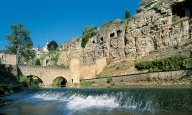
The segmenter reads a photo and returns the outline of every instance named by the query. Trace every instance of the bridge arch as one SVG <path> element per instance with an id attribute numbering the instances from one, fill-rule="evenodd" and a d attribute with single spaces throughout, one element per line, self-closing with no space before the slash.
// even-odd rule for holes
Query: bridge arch
<path id="1" fill-rule="evenodd" d="M 66 79 L 67 83 L 71 83 L 69 82 L 70 78 L 70 72 L 68 68 L 61 68 L 53 67 L 45 66 L 29 65 L 18 65 L 19 76 L 20 75 L 28 76 L 33 75 L 38 77 L 43 81 L 43 85 L 46 86 L 51 86 L 53 82 L 53 80 L 59 76 L 61 76 Z"/>
<path id="2" fill-rule="evenodd" d="M 44 84 L 42 79 L 39 77 L 35 75 L 28 75 L 27 77 L 29 80 L 29 85 L 33 87 L 33 86 L 36 87 L 42 87 L 43 83 Z"/>
<path id="3" fill-rule="evenodd" d="M 67 83 L 67 79 L 66 78 L 62 76 L 59 76 L 57 77 L 53 80 L 52 85 L 53 86 L 66 87 Z"/>

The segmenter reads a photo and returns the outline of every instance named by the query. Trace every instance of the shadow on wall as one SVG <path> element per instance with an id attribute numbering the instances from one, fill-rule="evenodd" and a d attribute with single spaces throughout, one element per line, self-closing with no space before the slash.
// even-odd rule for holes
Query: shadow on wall
<path id="1" fill-rule="evenodd" d="M 181 18 L 187 16 L 191 17 L 192 16 L 191 1 L 192 0 L 184 0 L 186 1 L 175 4 L 172 6 L 172 10 L 173 14 L 175 14 Z"/>
<path id="2" fill-rule="evenodd" d="M 179 79 L 186 79 L 191 80 L 191 84 L 192 82 L 192 67 L 191 69 L 187 69 L 187 71 L 183 72 L 182 74 L 183 76 Z"/>
<path id="3" fill-rule="evenodd" d="M 17 77 L 16 72 L 17 74 L 17 70 L 16 66 L 8 65 L 4 64 L 0 64 L 0 83 L 8 84 L 13 83 L 13 84 L 18 83 L 17 81 Z"/>

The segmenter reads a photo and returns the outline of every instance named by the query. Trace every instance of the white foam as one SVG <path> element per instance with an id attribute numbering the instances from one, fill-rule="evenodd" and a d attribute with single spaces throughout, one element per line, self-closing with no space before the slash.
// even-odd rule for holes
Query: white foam
<path id="1" fill-rule="evenodd" d="M 42 94 L 37 94 L 32 96 L 32 98 L 37 98 L 45 100 L 55 100 L 59 99 L 62 95 L 61 93 L 46 93 Z"/>
<path id="2" fill-rule="evenodd" d="M 68 101 L 69 101 L 67 105 L 67 108 L 70 110 L 80 110 L 89 108 L 94 107 L 102 108 L 104 107 L 111 108 L 115 108 L 119 106 L 119 103 L 117 102 L 115 102 L 115 97 L 108 97 L 107 95 L 97 96 L 89 96 L 85 98 L 75 95 L 77 96 L 71 96 Z"/>

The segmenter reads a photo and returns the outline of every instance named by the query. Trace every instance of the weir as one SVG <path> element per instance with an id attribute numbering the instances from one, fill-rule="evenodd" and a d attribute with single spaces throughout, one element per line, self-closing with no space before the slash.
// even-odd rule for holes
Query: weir
<path id="1" fill-rule="evenodd" d="M 129 114 L 134 115 L 160 115 L 181 114 L 185 114 L 187 115 L 192 113 L 192 97 L 191 92 L 192 94 L 192 88 L 36 88 L 32 89 L 27 89 L 22 92 L 18 94 L 14 94 L 3 99 L 12 99 L 12 104 L 0 108 L 0 111 L 7 115 L 7 113 L 12 114 L 16 113 L 19 114 L 50 114 L 54 115 L 58 114 L 71 115 L 89 115 L 102 114 L 121 115 L 125 115 Z"/>

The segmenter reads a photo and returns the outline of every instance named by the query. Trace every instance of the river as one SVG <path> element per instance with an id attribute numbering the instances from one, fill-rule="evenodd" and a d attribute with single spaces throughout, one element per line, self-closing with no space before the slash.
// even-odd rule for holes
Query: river
<path id="1" fill-rule="evenodd" d="M 13 95 L 1 98 L 11 103 L 5 106 L 0 106 L 0 115 L 61 115 L 182 115 L 192 115 L 192 88 L 26 88 L 22 92 L 15 94 L 11 94 Z"/>

